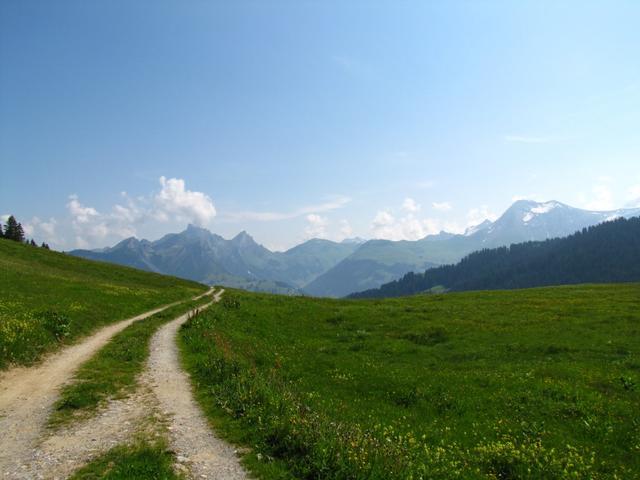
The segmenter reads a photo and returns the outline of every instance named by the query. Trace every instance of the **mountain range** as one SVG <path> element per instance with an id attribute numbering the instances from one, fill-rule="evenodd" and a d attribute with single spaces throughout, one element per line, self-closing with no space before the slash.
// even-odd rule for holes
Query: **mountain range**
<path id="1" fill-rule="evenodd" d="M 470 254 L 454 265 L 447 265 L 429 269 L 422 273 L 409 273 L 400 279 L 383 285 L 379 288 L 351 294 L 351 298 L 378 298 L 404 296 L 424 292 L 507 289 L 588 283 L 640 282 L 640 217 L 630 219 L 620 218 L 583 229 L 567 237 L 539 241 L 519 243 L 492 249 L 484 249 Z"/>
<path id="2" fill-rule="evenodd" d="M 311 239 L 284 252 L 273 252 L 258 243 L 245 231 L 228 240 L 205 229 L 190 225 L 181 233 L 167 235 L 156 241 L 141 240 L 129 238 L 112 247 L 98 250 L 73 250 L 71 254 L 86 258 L 121 264 L 207 283 L 277 293 L 298 294 L 302 293 L 317 296 L 342 297 L 352 293 L 375 288 L 401 277 L 410 271 L 421 271 L 441 265 L 455 263 L 473 251 L 528 241 L 534 241 L 567 236 L 583 228 L 620 217 L 628 218 L 640 215 L 640 208 L 601 212 L 582 210 L 555 201 L 543 202 L 521 200 L 516 202 L 494 222 L 486 221 L 469 229 L 463 234 L 439 233 L 416 241 L 362 240 L 358 239 L 335 242 L 323 239 Z"/>

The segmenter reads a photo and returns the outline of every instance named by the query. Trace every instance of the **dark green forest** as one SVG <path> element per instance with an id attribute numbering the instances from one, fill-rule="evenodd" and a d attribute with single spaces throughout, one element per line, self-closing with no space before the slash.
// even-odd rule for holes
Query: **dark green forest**
<path id="1" fill-rule="evenodd" d="M 421 273 L 410 272 L 400 279 L 383 285 L 379 288 L 352 294 L 349 298 L 378 298 L 403 296 L 428 291 L 435 288 L 456 291 L 510 289 L 569 284 L 624 282 L 640 281 L 640 217 L 628 219 L 621 218 L 584 229 L 568 237 L 514 244 L 507 247 L 480 250 L 465 257 L 457 264 L 437 267 Z"/>

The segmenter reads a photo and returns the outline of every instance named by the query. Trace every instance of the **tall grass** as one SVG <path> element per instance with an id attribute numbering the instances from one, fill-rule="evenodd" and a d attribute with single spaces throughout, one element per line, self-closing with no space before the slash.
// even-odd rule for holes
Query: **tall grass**
<path id="1" fill-rule="evenodd" d="M 188 298 L 205 290 L 204 286 L 191 282 L 128 268 L 76 258 L 63 254 L 0 239 L 0 369 L 6 368 L 11 364 L 27 364 L 37 360 L 43 353 L 67 344 L 105 324 L 130 317 L 161 305 Z"/>
<path id="2" fill-rule="evenodd" d="M 196 384 L 196 392 L 211 421 L 230 439 L 251 447 L 246 462 L 261 478 L 353 478 L 474 479 L 639 478 L 640 474 L 640 430 L 639 357 L 640 285 L 612 285 L 439 295 L 380 301 L 341 301 L 280 297 L 227 291 L 224 302 L 187 323 L 180 333 L 185 362 Z"/>

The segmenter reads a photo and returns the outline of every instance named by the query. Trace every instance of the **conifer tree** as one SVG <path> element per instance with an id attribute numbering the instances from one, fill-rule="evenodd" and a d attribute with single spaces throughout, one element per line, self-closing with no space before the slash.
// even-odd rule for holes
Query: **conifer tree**
<path id="1" fill-rule="evenodd" d="M 22 225 L 17 221 L 12 214 L 7 221 L 5 225 L 5 238 L 19 242 L 25 242 L 24 231 Z"/>

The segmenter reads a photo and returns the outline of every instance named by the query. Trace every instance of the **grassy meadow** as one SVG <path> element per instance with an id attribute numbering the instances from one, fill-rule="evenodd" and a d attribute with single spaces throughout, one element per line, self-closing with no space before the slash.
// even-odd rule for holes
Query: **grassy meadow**
<path id="1" fill-rule="evenodd" d="M 36 360 L 45 352 L 72 341 L 108 323 L 127 318 L 159 306 L 188 298 L 206 290 L 205 286 L 196 283 L 119 266 L 85 260 L 60 253 L 0 239 L 0 346 L 0 370 L 12 364 L 27 364 Z"/>
<path id="2" fill-rule="evenodd" d="M 618 284 L 430 295 L 384 300 L 337 300 L 284 297 L 227 290 L 220 303 L 191 320 L 181 329 L 180 339 L 185 365 L 194 380 L 197 397 L 214 426 L 223 436 L 247 448 L 245 462 L 258 478 L 405 479 L 631 479 L 640 477 L 640 284 Z"/>

